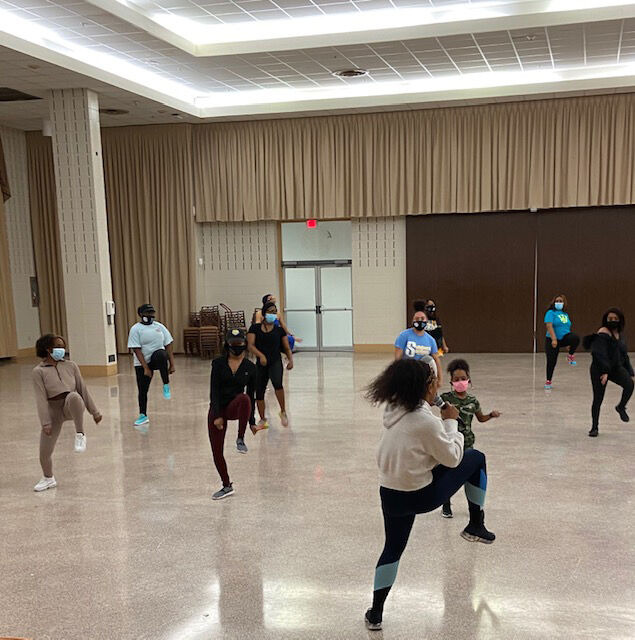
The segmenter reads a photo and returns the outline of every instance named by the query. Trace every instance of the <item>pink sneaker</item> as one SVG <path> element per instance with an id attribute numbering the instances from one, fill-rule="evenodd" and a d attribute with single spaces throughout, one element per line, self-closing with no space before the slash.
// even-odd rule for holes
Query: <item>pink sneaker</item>
<path id="1" fill-rule="evenodd" d="M 545 383 L 544 388 L 546 390 L 551 390 L 552 388 L 552 384 L 551 380 L 547 380 Z"/>
<path id="2" fill-rule="evenodd" d="M 574 354 L 568 354 L 567 356 L 567 360 L 569 364 L 569 365 L 574 366 L 578 365 L 577 364 Z"/>

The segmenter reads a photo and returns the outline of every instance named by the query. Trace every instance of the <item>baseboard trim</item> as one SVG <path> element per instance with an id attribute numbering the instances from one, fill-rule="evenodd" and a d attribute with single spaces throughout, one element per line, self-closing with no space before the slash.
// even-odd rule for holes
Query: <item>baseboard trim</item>
<path id="1" fill-rule="evenodd" d="M 15 357 L 18 359 L 29 358 L 36 357 L 35 347 L 29 347 L 27 348 L 18 349 Z"/>
<path id="2" fill-rule="evenodd" d="M 105 365 L 79 365 L 82 374 L 87 377 L 104 377 L 117 375 L 118 371 L 118 367 L 117 362 Z"/>
<path id="3" fill-rule="evenodd" d="M 354 344 L 353 349 L 355 353 L 394 353 L 394 345 L 390 344 Z"/>

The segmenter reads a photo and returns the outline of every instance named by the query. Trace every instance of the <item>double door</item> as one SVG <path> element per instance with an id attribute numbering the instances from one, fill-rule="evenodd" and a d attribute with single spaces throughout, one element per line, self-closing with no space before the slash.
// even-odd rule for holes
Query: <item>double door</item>
<path id="1" fill-rule="evenodd" d="M 285 303 L 285 315 L 287 325 L 297 338 L 303 341 L 296 344 L 300 350 L 339 351 L 352 350 L 353 342 L 352 319 L 352 293 L 351 264 L 347 261 L 341 264 L 334 263 L 324 264 L 306 264 L 298 263 L 284 266 Z"/>

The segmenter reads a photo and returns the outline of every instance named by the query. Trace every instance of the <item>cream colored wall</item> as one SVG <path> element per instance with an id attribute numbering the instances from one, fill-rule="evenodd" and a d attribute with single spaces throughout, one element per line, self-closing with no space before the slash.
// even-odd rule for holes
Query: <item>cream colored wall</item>
<path id="1" fill-rule="evenodd" d="M 255 223 L 200 223 L 196 225 L 197 263 L 197 307 L 223 302 L 235 310 L 245 310 L 248 320 L 264 293 L 273 292 L 280 296 L 277 222 L 260 222 Z M 353 332 L 355 346 L 370 349 L 389 349 L 398 333 L 406 327 L 406 315 L 405 218 L 382 218 L 352 221 Z M 381 303 L 383 311 L 378 313 L 377 302 Z"/>
<path id="2" fill-rule="evenodd" d="M 276 222 L 255 222 L 253 223 L 196 223 L 197 264 L 196 269 L 196 297 L 197 307 L 224 303 L 234 310 L 244 310 L 249 324 L 254 307 L 260 306 L 262 296 L 266 293 L 273 293 L 280 297 L 279 282 L 278 232 Z"/>
<path id="3" fill-rule="evenodd" d="M 5 204 L 5 211 L 8 234 L 10 262 L 17 333 L 18 349 L 32 348 L 40 333 L 39 309 L 32 306 L 31 299 L 30 278 L 36 275 L 34 262 L 29 202 L 25 132 L 5 127 L 0 127 L 0 131 L 12 196 Z"/>
<path id="4" fill-rule="evenodd" d="M 353 337 L 356 350 L 363 350 L 378 346 L 389 350 L 399 332 L 406 328 L 406 236 L 405 217 L 393 218 L 375 218 L 354 220 L 352 237 L 353 249 L 352 255 L 353 303 Z"/>

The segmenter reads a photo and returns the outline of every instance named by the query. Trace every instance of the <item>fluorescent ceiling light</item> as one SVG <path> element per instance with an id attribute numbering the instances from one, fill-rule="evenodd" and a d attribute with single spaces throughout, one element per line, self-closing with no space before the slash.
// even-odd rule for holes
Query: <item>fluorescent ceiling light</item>
<path id="1" fill-rule="evenodd" d="M 253 13 L 254 20 L 245 14 L 245 21 L 229 24 L 206 24 L 179 14 L 178 2 L 170 11 L 158 11 L 156 6 L 143 0 L 85 0 L 96 6 L 195 56 L 211 56 L 226 55 L 393 41 L 518 29 L 527 29 L 595 21 L 602 21 L 635 17 L 635 3 L 630 0 L 492 0 L 480 3 L 463 2 L 443 7 L 398 8 L 372 11 L 352 11 L 339 14 L 300 18 L 291 17 L 278 20 L 257 20 L 257 13 Z M 213 5 L 209 5 L 209 13 L 213 16 Z"/>
<path id="2" fill-rule="evenodd" d="M 159 93 L 177 96 L 189 102 L 193 102 L 198 93 L 187 86 L 162 77 L 156 73 L 112 55 L 95 51 L 85 47 L 79 46 L 64 39 L 53 30 L 14 16 L 8 11 L 0 9 L 0 31 L 34 45 L 40 46 L 92 67 L 102 70 L 119 77 L 129 79 Z"/>
<path id="3" fill-rule="evenodd" d="M 215 44 L 302 37 L 332 34 L 344 34 L 371 31 L 382 29 L 397 29 L 419 25 L 429 25 L 459 21 L 492 19 L 507 14 L 495 5 L 491 8 L 471 5 L 459 5 L 461 9 L 398 9 L 367 11 L 353 11 L 344 14 L 264 21 L 247 21 L 232 24 L 214 25 L 203 25 L 195 20 L 182 17 L 172 13 L 162 12 L 154 12 L 148 17 L 159 24 L 196 45 Z"/>
<path id="4" fill-rule="evenodd" d="M 556 70 L 549 69 L 526 72 L 485 72 L 438 78 L 425 78 L 420 80 L 350 84 L 336 87 L 301 89 L 277 89 L 237 92 L 221 92 L 195 98 L 195 104 L 202 112 L 211 111 L 210 115 L 233 108 L 250 107 L 257 109 L 272 105 L 289 105 L 288 111 L 292 111 L 295 103 L 312 103 L 316 109 L 332 107 L 338 103 L 364 102 L 368 99 L 375 99 L 374 104 L 398 104 L 399 98 L 405 103 L 412 102 L 413 95 L 422 101 L 437 100 L 436 94 L 451 95 L 458 92 L 464 98 L 470 98 L 470 92 L 476 95 L 497 95 L 492 90 L 505 90 L 500 95 L 512 95 L 510 88 L 544 85 L 556 91 L 558 83 L 596 81 L 614 78 L 629 78 L 635 82 L 635 64 L 616 65 Z M 329 103 L 328 107 L 320 107 L 320 103 Z"/>

